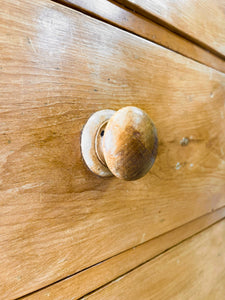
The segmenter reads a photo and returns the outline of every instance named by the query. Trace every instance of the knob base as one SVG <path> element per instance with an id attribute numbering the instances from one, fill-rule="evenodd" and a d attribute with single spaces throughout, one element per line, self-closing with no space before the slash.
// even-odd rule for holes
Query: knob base
<path id="1" fill-rule="evenodd" d="M 104 177 L 109 177 L 114 175 L 110 171 L 106 165 L 104 160 L 104 156 L 102 156 L 101 141 L 102 136 L 103 138 L 104 132 L 104 128 L 109 120 L 117 111 L 107 109 L 105 110 L 98 111 L 91 116 L 83 128 L 81 135 L 81 153 L 84 160 L 88 168 L 94 173 L 99 176 Z"/>

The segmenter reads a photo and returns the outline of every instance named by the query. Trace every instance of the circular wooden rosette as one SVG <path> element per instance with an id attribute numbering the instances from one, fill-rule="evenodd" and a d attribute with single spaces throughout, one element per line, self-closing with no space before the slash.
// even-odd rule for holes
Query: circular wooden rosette
<path id="1" fill-rule="evenodd" d="M 81 152 L 84 160 L 88 168 L 94 173 L 99 176 L 103 177 L 107 177 L 112 176 L 112 174 L 108 168 L 99 158 L 96 152 L 96 137 L 99 132 L 99 128 L 101 128 L 104 123 L 112 117 L 115 113 L 115 111 L 113 110 L 105 109 L 107 110 L 102 110 L 95 113 L 89 118 L 87 122 L 83 128 L 81 135 Z"/>

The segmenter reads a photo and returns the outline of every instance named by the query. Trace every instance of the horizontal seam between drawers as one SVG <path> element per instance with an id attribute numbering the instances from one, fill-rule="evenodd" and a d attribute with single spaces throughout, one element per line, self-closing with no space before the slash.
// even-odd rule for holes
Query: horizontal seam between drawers
<path id="1" fill-rule="evenodd" d="M 225 206 L 222 207 L 188 222 L 162 234 L 135 246 L 116 254 L 88 267 L 58 280 L 46 286 L 17 298 L 17 300 L 21 299 L 25 299 L 28 297 L 57 284 L 64 281 L 76 276 L 84 272 L 101 265 L 111 260 L 112 259 L 120 256 L 127 253 L 133 249 L 142 247 L 147 244 L 166 237 L 172 233 L 176 232 L 181 229 L 194 224 L 200 220 L 217 214 L 217 213 L 222 211 L 222 218 L 221 216 L 210 222 L 205 226 L 199 229 L 199 228 L 192 233 L 189 234 L 185 237 L 180 239 L 167 248 L 167 247 L 163 250 L 152 256 L 140 263 L 136 265 L 132 268 L 117 276 L 103 284 L 77 298 L 77 299 L 81 299 L 86 296 L 96 291 L 112 282 L 125 275 L 129 273 L 148 262 L 162 254 L 168 251 L 188 239 L 201 232 L 225 218 Z"/>
<path id="2" fill-rule="evenodd" d="M 174 35 L 174 38 L 178 38 L 182 39 L 182 42 L 188 43 L 189 46 L 194 47 L 198 47 L 198 51 L 204 52 L 204 55 L 209 56 L 209 59 L 220 60 L 219 62 L 206 63 L 205 58 L 201 60 L 201 58 L 197 58 L 191 55 L 183 53 L 183 52 L 175 49 L 166 45 L 160 41 L 156 41 L 134 31 L 130 29 L 126 28 L 119 24 L 106 18 L 106 19 L 102 16 L 83 7 L 77 5 L 66 0 L 49 0 L 55 3 L 76 11 L 78 11 L 95 19 L 129 33 L 140 38 L 142 38 L 155 44 L 159 45 L 164 48 L 168 50 L 176 53 L 203 65 L 223 73 L 225 73 L 225 60 L 201 46 L 188 39 L 177 33 L 172 31 L 168 28 L 154 21 L 147 18 L 143 15 L 138 14 L 135 12 L 113 1 L 109 2 L 119 7 L 120 7 L 121 11 L 125 9 L 130 14 L 135 14 L 137 18 L 141 18 L 148 22 L 152 22 L 163 30 L 165 30 L 169 33 Z M 223 62 L 224 66 L 220 67 Z M 216 66 L 213 65 L 216 64 Z M 175 44 L 177 43 L 172 43 Z"/>
<path id="3" fill-rule="evenodd" d="M 130 2 L 130 6 L 126 5 L 120 0 L 116 0 L 114 1 L 122 5 L 126 8 L 132 10 L 136 13 L 150 20 L 167 29 L 171 31 L 189 41 L 197 45 L 203 49 L 207 50 L 205 51 L 209 51 L 214 55 L 215 55 L 224 60 L 225 59 L 225 55 L 224 55 L 208 45 L 209 44 L 204 43 L 188 34 L 184 31 L 177 29 L 176 27 L 169 23 L 160 19 L 159 17 L 155 16 L 149 12 L 145 11 L 145 10 Z"/>
<path id="4" fill-rule="evenodd" d="M 126 272 L 110 281 L 103 285 L 88 293 L 78 298 L 77 300 L 81 300 L 85 298 L 86 296 L 90 295 L 103 288 L 110 284 L 127 275 L 133 271 L 148 263 L 153 260 L 162 255 L 168 252 L 172 249 L 180 245 L 184 242 L 190 239 L 211 227 L 220 222 L 224 220 L 225 220 L 225 217 L 221 218 L 223 219 L 218 220 L 215 222 L 206 227 L 190 236 L 184 239 L 170 247 L 166 249 L 158 254 L 154 256 L 142 263 L 138 265 Z"/>

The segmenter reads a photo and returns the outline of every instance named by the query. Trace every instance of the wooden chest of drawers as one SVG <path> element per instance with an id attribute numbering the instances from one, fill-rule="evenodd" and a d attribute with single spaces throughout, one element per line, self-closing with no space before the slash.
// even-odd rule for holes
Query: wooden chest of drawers
<path id="1" fill-rule="evenodd" d="M 185 11 L 190 18 L 190 26 L 175 16 L 177 3 L 168 14 L 158 13 L 157 6 L 162 12 L 164 6 L 148 1 L 144 4 L 139 1 L 119 1 L 123 4 L 104 0 L 85 2 L 75 0 L 56 3 L 49 0 L 40 0 L 33 2 L 26 0 L 10 1 L 1 6 L 0 19 L 1 42 L 0 127 L 0 252 L 1 256 L 0 299 L 11 299 L 22 297 L 34 299 L 76 299 L 89 294 L 87 298 L 102 299 L 222 299 L 225 292 L 225 255 L 224 251 L 225 233 L 224 221 L 214 224 L 225 217 L 225 64 L 224 9 L 219 1 L 206 6 L 200 20 L 204 17 L 208 8 L 210 13 L 203 31 L 201 22 L 196 18 L 202 12 L 198 6 L 194 16 L 191 11 Z M 88 170 L 83 161 L 80 150 L 80 135 L 83 127 L 90 115 L 99 110 L 106 109 L 117 110 L 125 106 L 137 106 L 147 112 L 154 121 L 158 134 L 158 155 L 153 167 L 145 177 L 133 182 L 120 180 L 114 177 L 106 178 L 97 177 Z M 218 15 L 218 23 L 213 27 L 212 7 Z"/>

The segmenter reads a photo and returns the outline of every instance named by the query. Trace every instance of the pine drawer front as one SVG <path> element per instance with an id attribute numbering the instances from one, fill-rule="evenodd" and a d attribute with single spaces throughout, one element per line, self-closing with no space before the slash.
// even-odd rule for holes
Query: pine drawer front
<path id="1" fill-rule="evenodd" d="M 224 170 L 224 154 L 225 150 L 224 133 L 225 128 L 224 111 L 225 76 L 221 73 L 136 36 L 50 1 L 39 0 L 34 2 L 26 1 L 8 1 L 2 8 L 0 16 L 1 45 L 3 50 L 1 56 L 1 75 L 0 172 L 0 249 L 1 261 L 0 292 L 2 299 L 15 298 L 52 283 L 188 222 L 224 205 L 225 201 Z M 157 128 L 159 140 L 158 156 L 152 170 L 143 178 L 134 182 L 126 182 L 114 178 L 102 179 L 92 174 L 83 163 L 80 152 L 80 134 L 83 126 L 91 114 L 98 110 L 110 108 L 115 110 L 128 105 L 138 106 L 150 115 Z"/>
<path id="2" fill-rule="evenodd" d="M 213 0 L 215 1 L 207 0 L 191 1 L 169 0 L 165 1 L 151 0 L 142 1 L 140 0 L 117 0 L 117 1 L 146 17 L 157 22 L 192 41 L 224 58 L 225 56 L 225 2 L 221 0 Z M 68 1 L 80 1 L 78 0 L 65 0 Z"/>
<path id="3" fill-rule="evenodd" d="M 225 254 L 224 250 L 225 246 L 225 219 L 206 230 L 166 252 L 149 262 L 123 276 L 96 292 L 84 298 L 85 300 L 103 299 L 130 299 L 134 300 L 139 299 L 182 299 L 186 300 L 191 299 L 197 300 L 202 299 L 223 299 L 225 292 Z"/>

